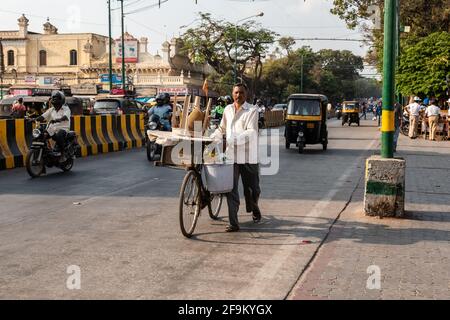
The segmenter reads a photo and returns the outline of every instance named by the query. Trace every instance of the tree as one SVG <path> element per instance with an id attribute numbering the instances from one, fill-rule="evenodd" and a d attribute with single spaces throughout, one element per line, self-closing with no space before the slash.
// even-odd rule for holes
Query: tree
<path id="1" fill-rule="evenodd" d="M 296 41 L 291 37 L 281 37 L 278 41 L 278 42 L 280 46 L 283 50 L 286 50 L 288 56 L 291 52 L 292 48 L 296 43 Z"/>
<path id="2" fill-rule="evenodd" d="M 314 53 L 310 47 L 303 47 L 293 52 L 287 57 L 267 61 L 264 65 L 261 90 L 260 95 L 279 101 L 284 101 L 291 93 L 300 93 L 301 71 L 302 59 L 303 61 L 303 93 L 321 93 L 326 95 L 333 102 L 341 101 L 346 98 L 349 99 L 354 98 L 358 92 L 358 87 L 356 82 L 360 77 L 358 72 L 363 69 L 363 59 L 351 53 L 350 51 L 322 50 Z"/>
<path id="3" fill-rule="evenodd" d="M 402 47 L 417 43 L 423 37 L 435 32 L 445 31 L 450 32 L 450 0 L 400 0 L 400 22 L 402 26 L 411 26 L 411 32 L 406 34 L 402 34 Z M 378 65 L 378 70 L 382 70 L 383 48 L 383 23 L 382 30 L 375 30 L 366 23 L 371 14 L 369 8 L 371 4 L 379 6 L 381 13 L 384 9 L 384 0 L 333 0 L 334 7 L 330 11 L 345 21 L 350 29 L 354 29 L 359 25 L 364 33 L 367 41 L 373 44 L 372 48 L 367 55 L 366 59 L 369 64 Z M 385 17 L 381 14 L 381 22 Z"/>
<path id="4" fill-rule="evenodd" d="M 237 67 L 237 73 L 238 77 L 248 84 L 252 84 L 260 79 L 262 72 L 262 60 L 265 56 L 270 44 L 274 43 L 275 32 L 260 27 L 254 21 L 250 21 L 238 26 L 226 21 L 213 19 L 209 13 L 199 13 L 201 21 L 198 27 L 189 29 L 181 36 L 184 43 L 183 50 L 189 53 L 193 60 L 199 63 L 208 63 L 216 72 L 218 77 L 223 77 L 227 79 L 231 79 L 235 64 Z M 219 82 L 223 83 L 223 79 L 219 79 Z M 236 42 L 236 32 L 238 41 Z"/>
<path id="5" fill-rule="evenodd" d="M 447 88 L 446 78 L 450 73 L 450 33 L 446 32 L 439 32 L 432 34 L 425 38 L 415 45 L 405 48 L 400 60 L 400 64 L 397 77 L 398 87 L 401 93 L 405 95 L 410 95 L 433 96 L 440 97 L 445 95 Z"/>

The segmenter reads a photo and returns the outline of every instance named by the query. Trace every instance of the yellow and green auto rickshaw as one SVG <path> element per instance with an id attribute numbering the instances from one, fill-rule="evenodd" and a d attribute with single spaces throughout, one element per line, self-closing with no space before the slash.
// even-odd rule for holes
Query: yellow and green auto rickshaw
<path id="1" fill-rule="evenodd" d="M 315 94 L 293 94 L 288 99 L 288 103 L 285 126 L 285 133 L 286 149 L 289 149 L 291 144 L 295 144 L 298 149 L 299 153 L 303 153 L 304 149 L 307 144 L 322 144 L 323 150 L 327 150 L 328 138 L 328 134 L 326 122 L 327 120 L 327 105 L 328 101 L 327 96 Z"/>
<path id="2" fill-rule="evenodd" d="M 355 101 L 344 101 L 343 103 L 342 116 L 342 126 L 344 126 L 347 122 L 349 126 L 353 123 L 356 123 L 359 127 L 360 125 L 360 107 L 359 102 Z"/>

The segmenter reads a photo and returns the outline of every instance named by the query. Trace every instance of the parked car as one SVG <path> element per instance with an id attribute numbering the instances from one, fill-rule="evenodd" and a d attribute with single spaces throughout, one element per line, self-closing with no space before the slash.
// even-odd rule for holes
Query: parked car
<path id="1" fill-rule="evenodd" d="M 120 97 L 121 98 L 110 97 L 108 98 L 100 98 L 95 100 L 93 107 L 91 111 L 91 115 L 116 114 L 114 115 L 131 114 L 145 114 L 145 110 L 142 105 L 142 104 L 138 102 L 133 99 Z"/>
<path id="2" fill-rule="evenodd" d="M 278 110 L 287 110 L 287 104 L 275 104 L 272 109 L 273 111 Z"/>

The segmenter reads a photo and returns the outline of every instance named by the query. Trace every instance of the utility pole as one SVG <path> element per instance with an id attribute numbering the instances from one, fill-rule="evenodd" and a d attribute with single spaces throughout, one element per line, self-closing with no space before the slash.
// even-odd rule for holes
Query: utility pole
<path id="1" fill-rule="evenodd" d="M 303 88 L 304 88 L 303 84 L 304 78 L 303 73 L 304 75 L 304 57 L 302 53 L 301 58 L 301 82 L 300 93 L 303 93 Z"/>
<path id="2" fill-rule="evenodd" d="M 394 124 L 395 83 L 396 49 L 396 39 L 398 33 L 396 29 L 398 17 L 398 13 L 396 5 L 399 0 L 385 0 L 384 38 L 383 86 L 382 117 L 382 121 L 381 154 L 382 158 L 394 158 L 393 145 L 394 133 L 395 129 Z"/>
<path id="3" fill-rule="evenodd" d="M 125 82 L 125 76 L 126 78 L 125 71 L 125 56 L 124 37 L 124 21 L 123 2 L 125 0 L 119 0 L 121 3 L 121 30 L 122 38 L 121 36 L 122 55 L 122 60 L 121 58 L 122 64 L 122 88 L 125 92 L 126 87 Z"/>
<path id="4" fill-rule="evenodd" d="M 396 62 L 397 70 L 399 69 L 400 63 L 401 45 L 400 41 L 401 37 L 401 33 L 400 12 L 400 1 L 402 0 L 396 0 L 397 23 L 396 28 L 397 28 L 396 41 Z M 403 99 L 402 95 L 398 89 L 397 94 L 397 102 L 401 104 L 403 104 Z"/>
<path id="5" fill-rule="evenodd" d="M 108 0 L 108 11 L 109 31 L 109 89 L 110 93 L 111 93 L 113 85 L 112 84 L 112 30 L 111 11 L 111 0 Z"/>
<path id="6" fill-rule="evenodd" d="M 0 99 L 3 99 L 3 79 L 5 71 L 4 56 L 2 40 L 0 37 Z"/>

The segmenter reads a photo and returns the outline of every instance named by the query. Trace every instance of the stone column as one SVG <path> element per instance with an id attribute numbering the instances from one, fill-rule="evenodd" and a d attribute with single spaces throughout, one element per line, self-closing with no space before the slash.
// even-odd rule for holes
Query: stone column
<path id="1" fill-rule="evenodd" d="M 387 159 L 380 156 L 373 156 L 367 159 L 366 166 L 364 209 L 366 214 L 370 216 L 389 217 L 403 217 L 405 212 L 405 180 L 406 160 L 399 158 L 393 158 Z"/>

